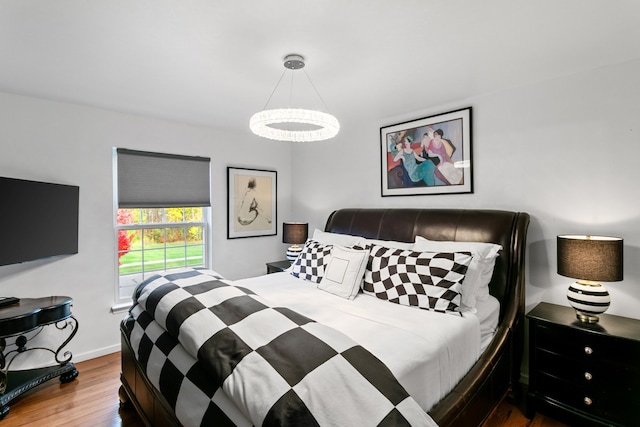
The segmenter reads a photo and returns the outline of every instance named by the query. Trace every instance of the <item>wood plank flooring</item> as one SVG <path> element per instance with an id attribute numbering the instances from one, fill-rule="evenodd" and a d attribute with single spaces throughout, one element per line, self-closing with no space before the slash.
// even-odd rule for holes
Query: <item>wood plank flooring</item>
<path id="1" fill-rule="evenodd" d="M 11 405 L 9 413 L 0 423 L 0 427 L 36 426 L 51 427 L 60 426 L 73 427 L 143 427 L 144 425 L 133 409 L 120 408 L 118 394 L 120 383 L 120 352 L 75 364 L 80 373 L 76 380 L 63 385 L 55 378 L 23 395 Z M 566 427 L 565 425 L 538 414 L 533 420 L 526 419 L 520 409 L 504 401 L 482 427 Z"/>
<path id="2" fill-rule="evenodd" d="M 62 385 L 58 379 L 53 379 L 23 395 L 11 405 L 9 413 L 0 423 L 0 427 L 36 426 L 51 427 L 57 426 L 100 427 L 104 426 L 121 427 L 143 427 L 144 425 L 133 409 L 120 409 L 119 405 L 118 390 L 120 386 L 120 352 L 75 364 L 80 374 L 75 381 Z"/>
<path id="3" fill-rule="evenodd" d="M 532 420 L 526 418 L 521 409 L 505 401 L 503 401 L 494 411 L 487 421 L 483 425 L 482 427 L 570 427 L 565 424 L 554 420 L 541 414 L 536 414 Z"/>

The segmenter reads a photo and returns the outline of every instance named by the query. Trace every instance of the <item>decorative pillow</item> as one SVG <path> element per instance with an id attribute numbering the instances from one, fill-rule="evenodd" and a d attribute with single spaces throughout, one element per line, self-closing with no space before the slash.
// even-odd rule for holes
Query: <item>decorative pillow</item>
<path id="1" fill-rule="evenodd" d="M 355 245 L 364 246 L 364 238 L 357 236 L 345 234 L 325 232 L 315 228 L 312 239 L 313 240 L 323 244 L 328 244 L 339 245 L 347 247 L 353 246 Z"/>
<path id="2" fill-rule="evenodd" d="M 363 284 L 363 292 L 391 302 L 436 311 L 455 311 L 460 305 L 460 296 L 461 284 L 472 258 L 471 253 L 455 252 L 450 253 L 420 252 L 389 248 L 374 245 L 371 250 Z"/>
<path id="3" fill-rule="evenodd" d="M 461 309 L 466 310 L 475 311 L 476 300 L 485 300 L 489 294 L 489 290 L 488 285 L 492 278 L 495 261 L 502 246 L 493 243 L 475 242 L 434 241 L 418 236 L 416 236 L 414 250 L 419 251 L 430 251 L 434 252 L 455 251 L 471 252 L 473 259 L 467 271 L 466 277 L 462 285 L 462 304 Z"/>
<path id="4" fill-rule="evenodd" d="M 290 268 L 290 274 L 296 277 L 318 283 L 320 282 L 324 274 L 324 269 L 330 260 L 332 245 L 325 245 L 313 240 L 308 240 L 299 255 Z"/>
<path id="5" fill-rule="evenodd" d="M 331 257 L 325 269 L 324 274 L 318 286 L 318 288 L 344 298 L 350 299 L 354 299 L 362 285 L 364 274 L 368 260 L 369 250 L 355 249 L 334 245 L 331 251 Z"/>

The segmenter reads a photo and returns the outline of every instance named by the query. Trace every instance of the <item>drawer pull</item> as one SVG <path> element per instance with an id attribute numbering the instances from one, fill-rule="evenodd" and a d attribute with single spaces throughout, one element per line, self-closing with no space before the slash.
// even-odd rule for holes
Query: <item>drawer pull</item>
<path id="1" fill-rule="evenodd" d="M 593 402 L 591 398 L 587 397 L 584 397 L 583 401 L 585 405 L 589 406 L 592 405 Z"/>
<path id="2" fill-rule="evenodd" d="M 588 381 L 592 380 L 593 376 L 590 372 L 585 372 L 584 374 L 584 378 Z"/>
<path id="3" fill-rule="evenodd" d="M 593 353 L 593 349 L 591 347 L 587 346 L 584 349 L 585 354 L 590 355 Z"/>

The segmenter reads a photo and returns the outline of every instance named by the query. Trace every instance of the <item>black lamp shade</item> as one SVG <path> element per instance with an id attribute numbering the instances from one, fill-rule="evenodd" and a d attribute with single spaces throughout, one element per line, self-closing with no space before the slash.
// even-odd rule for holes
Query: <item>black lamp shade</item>
<path id="1" fill-rule="evenodd" d="M 557 274 L 576 279 L 593 281 L 612 282 L 623 280 L 623 239 L 615 237 L 576 235 L 562 235 L 557 237 Z"/>
<path id="2" fill-rule="evenodd" d="M 283 225 L 283 243 L 294 244 L 298 244 L 305 243 L 307 239 L 308 235 L 308 223 L 292 222 L 284 222 Z"/>

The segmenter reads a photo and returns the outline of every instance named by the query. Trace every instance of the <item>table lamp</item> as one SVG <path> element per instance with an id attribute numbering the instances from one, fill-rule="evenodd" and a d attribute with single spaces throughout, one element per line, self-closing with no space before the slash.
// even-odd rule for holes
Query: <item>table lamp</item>
<path id="1" fill-rule="evenodd" d="M 594 323 L 598 322 L 598 315 L 605 312 L 610 304 L 610 296 L 607 290 L 598 282 L 611 282 L 623 280 L 623 238 L 612 237 L 581 235 L 558 235 L 557 240 L 557 270 L 558 274 L 578 280 L 569 287 L 567 295 L 570 304 L 576 311 L 576 316 L 581 322 Z"/>
<path id="2" fill-rule="evenodd" d="M 283 243 L 287 243 L 292 245 L 287 250 L 286 255 L 287 259 L 292 262 L 296 259 L 303 249 L 298 245 L 306 242 L 308 235 L 308 224 L 299 222 L 283 222 Z"/>

